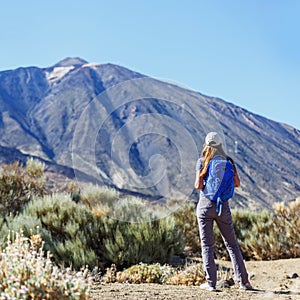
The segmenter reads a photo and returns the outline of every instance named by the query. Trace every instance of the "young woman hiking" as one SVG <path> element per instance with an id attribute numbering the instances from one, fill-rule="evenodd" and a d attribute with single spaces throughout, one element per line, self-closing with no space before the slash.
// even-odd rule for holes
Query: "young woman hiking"
<path id="1" fill-rule="evenodd" d="M 231 197 L 234 189 L 240 184 L 236 168 L 232 159 L 226 155 L 222 147 L 220 136 L 215 132 L 211 132 L 207 134 L 201 155 L 196 164 L 196 173 L 195 188 L 200 189 L 200 195 L 197 207 L 197 216 L 201 241 L 203 265 L 206 275 L 206 283 L 200 285 L 201 289 L 212 291 L 216 291 L 217 274 L 217 270 L 214 258 L 214 246 L 213 225 L 214 221 L 216 222 L 224 241 L 226 247 L 229 253 L 233 266 L 235 276 L 239 284 L 241 289 L 252 289 L 250 282 L 249 284 L 248 276 L 240 249 L 236 238 L 230 208 L 226 198 Z M 219 161 L 223 162 L 223 170 L 231 168 L 232 176 L 229 180 L 225 189 L 231 189 L 231 194 L 227 192 L 227 197 L 225 191 L 225 196 L 220 194 L 221 185 L 224 185 L 223 178 L 230 176 L 229 171 L 223 171 L 221 182 L 217 188 L 211 183 L 214 176 L 219 172 L 214 169 L 216 165 Z"/>

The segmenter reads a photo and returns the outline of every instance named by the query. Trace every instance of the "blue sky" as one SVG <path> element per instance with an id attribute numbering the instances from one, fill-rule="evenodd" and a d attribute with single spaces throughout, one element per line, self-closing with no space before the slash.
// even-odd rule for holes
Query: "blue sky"
<path id="1" fill-rule="evenodd" d="M 158 0 L 132 0 L 40 1 L 0 0 L 0 70 L 14 69 L 20 66 L 50 66 L 67 56 L 79 56 L 89 61 L 102 63 L 111 62 L 156 78 L 170 80 L 210 96 L 216 96 L 271 119 L 286 123 L 300 129 L 300 83 L 300 0 L 196 0 L 192 1 Z"/>

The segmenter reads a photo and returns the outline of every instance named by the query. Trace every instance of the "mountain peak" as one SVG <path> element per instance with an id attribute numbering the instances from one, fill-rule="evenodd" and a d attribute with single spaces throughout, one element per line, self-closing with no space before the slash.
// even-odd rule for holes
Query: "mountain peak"
<path id="1" fill-rule="evenodd" d="M 0 72 L 0 133 L 0 144 L 5 147 L 46 160 L 48 166 L 63 166 L 74 169 L 74 174 L 67 170 L 60 174 L 83 182 L 90 181 L 117 187 L 122 190 L 130 189 L 132 193 L 144 194 L 154 200 L 171 197 L 179 200 L 183 196 L 191 200 L 197 196 L 190 184 L 193 174 L 186 169 L 182 169 L 182 157 L 186 168 L 192 168 L 202 146 L 201 141 L 208 130 L 218 130 L 226 139 L 226 147 L 228 154 L 234 158 L 243 184 L 237 191 L 233 206 L 254 209 L 271 208 L 275 201 L 288 201 L 298 197 L 300 189 L 300 142 L 299 133 L 295 129 L 264 118 L 215 97 L 208 97 L 197 92 L 181 88 L 176 85 L 152 79 L 121 66 L 109 63 L 100 64 L 89 62 L 77 57 L 67 57 L 53 66 L 39 70 Z M 0 163 L 14 162 L 15 151 L 8 157 L 0 148 Z M 168 157 L 168 163 L 161 164 L 161 157 Z M 160 160 L 152 161 L 149 169 L 149 160 L 154 156 Z M 121 177 L 115 172 L 116 168 L 121 171 Z M 116 138 L 121 129 L 122 137 Z M 192 142 L 194 147 L 185 147 Z M 253 145 L 255 145 L 255 155 L 253 155 Z M 154 177 L 161 172 L 163 176 Z M 145 78 L 135 82 L 136 78 Z M 92 149 L 86 147 L 92 143 Z M 190 199 L 187 193 L 192 193 Z M 174 173 L 170 172 L 171 165 Z"/>
<path id="2" fill-rule="evenodd" d="M 55 63 L 54 67 L 67 67 L 71 66 L 82 65 L 88 63 L 87 61 L 79 57 L 68 57 L 60 61 L 56 64 Z"/>

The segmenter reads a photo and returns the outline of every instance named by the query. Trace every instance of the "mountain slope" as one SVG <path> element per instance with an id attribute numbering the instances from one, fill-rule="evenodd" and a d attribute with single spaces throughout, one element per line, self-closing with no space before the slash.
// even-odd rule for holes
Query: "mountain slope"
<path id="1" fill-rule="evenodd" d="M 89 63 L 80 58 L 66 58 L 50 68 L 40 68 L 32 67 L 0 72 L 0 146 L 41 158 L 53 165 L 65 166 L 68 170 L 73 167 L 78 180 L 92 180 L 99 183 L 111 185 L 157 198 L 195 198 L 196 194 L 193 188 L 195 162 L 201 150 L 205 134 L 212 130 L 220 131 L 224 138 L 224 145 L 229 155 L 233 157 L 239 168 L 242 184 L 241 188 L 237 190 L 233 204 L 241 207 L 268 208 L 276 201 L 295 199 L 299 195 L 300 187 L 299 177 L 300 167 L 300 132 L 292 127 L 262 117 L 219 99 L 205 96 L 193 91 L 150 78 L 117 65 Z M 8 161 L 2 157 L 0 151 L 0 161 Z M 19 158 L 12 154 L 10 160 Z"/>

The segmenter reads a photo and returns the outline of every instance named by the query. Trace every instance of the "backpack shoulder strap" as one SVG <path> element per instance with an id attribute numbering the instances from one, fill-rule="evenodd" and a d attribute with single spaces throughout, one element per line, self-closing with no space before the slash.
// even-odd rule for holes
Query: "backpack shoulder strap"
<path id="1" fill-rule="evenodd" d="M 227 161 L 230 161 L 235 167 L 235 164 L 232 158 L 228 156 L 226 157 Z"/>
<path id="2" fill-rule="evenodd" d="M 228 156 L 227 155 L 227 160 L 231 162 L 233 164 L 234 170 L 234 187 L 239 187 L 240 185 L 240 180 L 237 170 L 236 166 L 232 158 Z"/>

